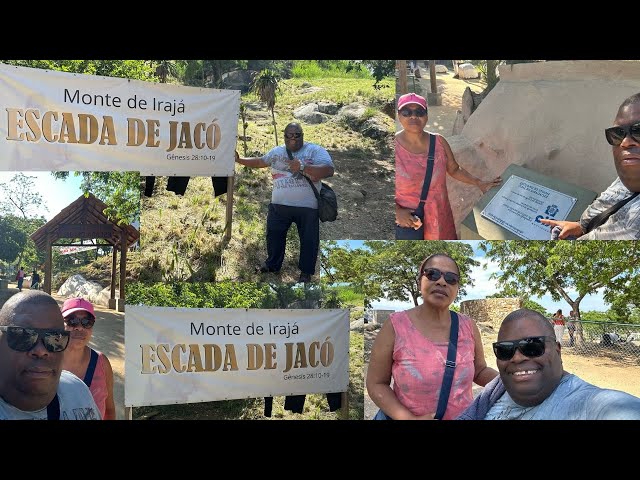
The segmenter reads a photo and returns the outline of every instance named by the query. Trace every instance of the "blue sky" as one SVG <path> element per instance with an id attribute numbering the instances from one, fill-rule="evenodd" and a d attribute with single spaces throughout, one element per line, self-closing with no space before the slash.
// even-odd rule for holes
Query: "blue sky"
<path id="1" fill-rule="evenodd" d="M 34 189 L 39 193 L 46 208 L 38 212 L 42 214 L 48 221 L 52 218 L 81 195 L 80 185 L 82 180 L 80 176 L 76 177 L 71 172 L 67 180 L 59 180 L 54 178 L 49 171 L 44 172 L 0 172 L 0 183 L 10 183 L 13 176 L 17 173 L 24 173 L 26 176 L 33 177 Z M 0 201 L 4 201 L 4 192 L 0 192 Z"/>
<path id="2" fill-rule="evenodd" d="M 483 299 L 499 290 L 496 281 L 489 278 L 492 273 L 500 271 L 497 264 L 487 258 L 484 252 L 479 249 L 479 241 L 462 241 L 471 245 L 474 250 L 474 259 L 480 262 L 479 266 L 471 268 L 471 277 L 474 281 L 474 287 L 467 289 L 467 295 L 461 300 Z M 589 310 L 606 311 L 609 307 L 604 303 L 601 290 L 594 295 L 588 295 L 581 301 L 580 310 L 584 312 Z M 547 293 L 542 297 L 532 297 L 533 300 L 542 305 L 551 313 L 561 308 L 567 315 L 572 308 L 563 300 L 555 303 Z M 373 303 L 373 308 L 395 310 L 397 311 L 414 307 L 410 298 L 403 302 L 384 299 Z M 350 248 L 358 248 L 363 246 L 363 241 L 359 240 L 337 241 L 341 245 L 348 243 Z M 568 293 L 571 298 L 575 298 L 577 292 L 570 290 Z M 486 270 L 482 267 L 486 265 Z"/>

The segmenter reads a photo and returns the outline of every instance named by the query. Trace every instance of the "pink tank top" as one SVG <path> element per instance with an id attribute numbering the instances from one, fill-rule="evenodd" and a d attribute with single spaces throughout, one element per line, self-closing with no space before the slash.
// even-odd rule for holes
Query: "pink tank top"
<path id="1" fill-rule="evenodd" d="M 99 355 L 91 384 L 89 388 L 100 411 L 102 418 L 104 418 L 106 411 L 106 400 L 108 396 L 108 392 L 106 380 L 105 367 L 104 368 L 105 360 L 104 355 L 100 352 L 98 352 Z"/>
<path id="2" fill-rule="evenodd" d="M 444 371 L 448 347 L 448 343 L 434 343 L 417 330 L 411 321 L 406 311 L 391 314 L 390 319 L 395 332 L 392 369 L 393 389 L 399 401 L 415 415 L 423 415 L 436 412 Z M 474 360 L 475 352 L 473 321 L 466 315 L 459 314 L 459 333 L 456 360 L 456 366 L 444 420 L 454 419 L 466 409 L 473 401 L 472 387 L 475 370 Z"/>
<path id="3" fill-rule="evenodd" d="M 436 135 L 436 144 L 432 177 L 428 194 L 424 207 L 424 240 L 456 240 L 457 236 L 446 184 L 446 173 L 447 158 L 440 135 Z M 415 209 L 419 204 L 425 177 L 428 153 L 414 154 L 405 149 L 396 138 L 395 146 L 396 181 L 395 188 L 395 198 L 398 205 L 407 208 Z"/>

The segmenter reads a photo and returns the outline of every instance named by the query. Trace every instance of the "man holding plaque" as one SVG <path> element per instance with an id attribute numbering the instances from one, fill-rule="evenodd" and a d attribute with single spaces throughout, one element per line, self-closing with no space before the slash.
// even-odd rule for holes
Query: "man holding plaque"
<path id="1" fill-rule="evenodd" d="M 579 222 L 560 221 L 541 219 L 540 222 L 555 228 L 555 236 L 560 239 L 575 238 L 582 240 L 636 240 L 640 238 L 640 160 L 640 92 L 626 99 L 620 106 L 613 126 L 605 130 L 606 141 L 612 146 L 614 163 L 618 176 L 615 180 L 583 213 Z"/>

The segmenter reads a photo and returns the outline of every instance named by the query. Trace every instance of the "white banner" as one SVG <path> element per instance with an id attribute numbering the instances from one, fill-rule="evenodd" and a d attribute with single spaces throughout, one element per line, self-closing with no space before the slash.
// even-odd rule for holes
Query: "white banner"
<path id="1" fill-rule="evenodd" d="M 241 91 L 199 88 L 147 82 L 142 81 L 19 67 L 0 64 L 0 170 L 31 171 L 140 171 L 141 175 L 218 176 L 233 176 L 234 160 Z"/>
<path id="2" fill-rule="evenodd" d="M 524 239 L 531 240 L 550 240 L 550 227 L 541 223 L 539 219 L 565 220 L 578 199 L 512 174 L 483 210 L 481 215 Z"/>
<path id="3" fill-rule="evenodd" d="M 192 403 L 258 397 L 347 391 L 349 379 L 349 311 L 336 309 L 273 310 L 251 309 L 201 309 L 158 307 L 126 305 L 125 339 L 125 406 L 135 406 Z"/>
<path id="4" fill-rule="evenodd" d="M 92 246 L 63 246 L 59 247 L 59 254 L 62 255 L 67 255 L 90 250 L 98 248 L 98 247 L 99 246 L 96 245 Z"/>

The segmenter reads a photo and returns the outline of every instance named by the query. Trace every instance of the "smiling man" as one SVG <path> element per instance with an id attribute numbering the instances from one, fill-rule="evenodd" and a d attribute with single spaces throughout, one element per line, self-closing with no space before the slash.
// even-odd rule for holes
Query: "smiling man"
<path id="1" fill-rule="evenodd" d="M 500 376 L 490 382 L 472 404 L 457 419 L 462 420 L 616 420 L 629 419 L 640 420 L 640 399 L 624 392 L 596 387 L 563 370 L 560 344 L 556 342 L 553 327 L 539 312 L 521 308 L 511 313 L 503 320 L 498 336 L 498 341 L 493 344 Z"/>
<path id="2" fill-rule="evenodd" d="M 605 129 L 605 138 L 612 147 L 613 158 L 618 177 L 583 213 L 579 222 L 541 220 L 541 223 L 557 228 L 559 240 L 571 237 L 581 240 L 636 240 L 640 238 L 640 92 L 624 100 L 620 106 L 613 127 Z"/>
<path id="3" fill-rule="evenodd" d="M 52 297 L 43 292 L 34 290 L 17 293 L 6 302 L 0 311 L 0 419 L 84 420 L 101 419 L 100 414 L 88 387 L 77 377 L 69 372 L 62 370 L 63 353 L 69 342 L 69 332 L 65 331 L 63 318 L 57 303 Z"/>

